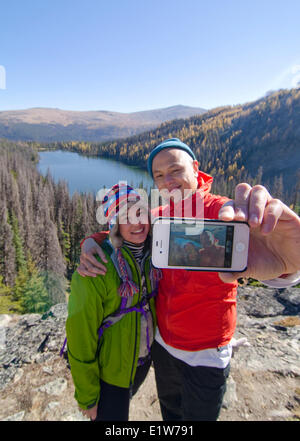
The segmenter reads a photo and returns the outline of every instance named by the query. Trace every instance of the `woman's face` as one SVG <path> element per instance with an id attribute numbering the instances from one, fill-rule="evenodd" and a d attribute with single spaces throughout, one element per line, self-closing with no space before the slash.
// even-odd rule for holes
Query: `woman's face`
<path id="1" fill-rule="evenodd" d="M 139 207 L 136 211 L 134 207 L 129 207 L 125 212 L 121 212 L 119 216 L 119 231 L 124 240 L 137 244 L 143 243 L 146 239 L 150 229 L 149 219 L 148 212 L 147 208 L 143 208 Z"/>
<path id="2" fill-rule="evenodd" d="M 197 249 L 193 244 L 189 243 L 187 243 L 184 247 L 185 252 L 187 253 L 187 257 L 191 260 L 194 261 L 198 259 L 199 258 L 199 254 Z"/>

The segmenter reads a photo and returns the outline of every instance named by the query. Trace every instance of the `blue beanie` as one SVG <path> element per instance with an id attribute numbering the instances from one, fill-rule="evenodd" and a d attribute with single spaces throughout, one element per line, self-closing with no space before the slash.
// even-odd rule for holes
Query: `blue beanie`
<path id="1" fill-rule="evenodd" d="M 148 158 L 147 165 L 148 171 L 151 177 L 153 178 L 152 167 L 152 163 L 154 158 L 158 153 L 164 149 L 171 148 L 179 149 L 184 151 L 186 152 L 195 160 L 196 158 L 193 152 L 190 148 L 190 147 L 185 144 L 177 138 L 172 138 L 164 141 L 153 149 Z"/>

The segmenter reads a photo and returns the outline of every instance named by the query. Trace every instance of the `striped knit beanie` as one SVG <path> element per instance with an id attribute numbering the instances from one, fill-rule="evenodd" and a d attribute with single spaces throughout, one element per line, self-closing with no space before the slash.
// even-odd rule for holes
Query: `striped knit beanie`
<path id="1" fill-rule="evenodd" d="M 119 184 L 115 184 L 106 194 L 103 199 L 102 203 L 104 212 L 104 216 L 106 217 L 109 224 L 109 228 L 112 229 L 112 228 L 116 222 L 117 217 L 121 209 L 125 206 L 130 202 L 136 202 L 141 199 L 140 195 L 131 187 L 124 182 L 119 182 Z"/>

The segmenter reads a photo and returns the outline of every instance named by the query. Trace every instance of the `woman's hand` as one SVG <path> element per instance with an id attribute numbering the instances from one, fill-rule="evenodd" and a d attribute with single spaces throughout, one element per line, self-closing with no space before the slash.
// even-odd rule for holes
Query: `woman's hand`
<path id="1" fill-rule="evenodd" d="M 89 409 L 85 410 L 79 408 L 83 415 L 89 418 L 93 421 L 96 419 L 97 415 L 97 413 L 98 405 L 95 405 L 95 406 Z"/>

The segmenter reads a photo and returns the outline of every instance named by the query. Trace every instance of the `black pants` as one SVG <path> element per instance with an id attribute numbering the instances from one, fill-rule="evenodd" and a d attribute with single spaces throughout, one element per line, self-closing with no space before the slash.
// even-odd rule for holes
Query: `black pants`
<path id="1" fill-rule="evenodd" d="M 225 369 L 198 366 L 193 367 L 170 355 L 158 342 L 154 341 L 152 348 L 152 356 L 154 364 L 155 374 L 158 394 L 163 420 L 168 421 L 188 420 L 195 421 L 216 421 L 218 418 L 226 388 L 226 382 L 230 368 L 229 364 Z"/>
<path id="2" fill-rule="evenodd" d="M 100 383 L 100 399 L 98 405 L 97 416 L 95 421 L 128 421 L 129 415 L 130 393 L 130 388 L 124 388 L 111 385 L 101 380 Z M 151 359 L 149 359 L 144 365 L 137 367 L 135 378 L 132 391 L 132 396 L 136 393 L 146 377 L 151 365 Z"/>

